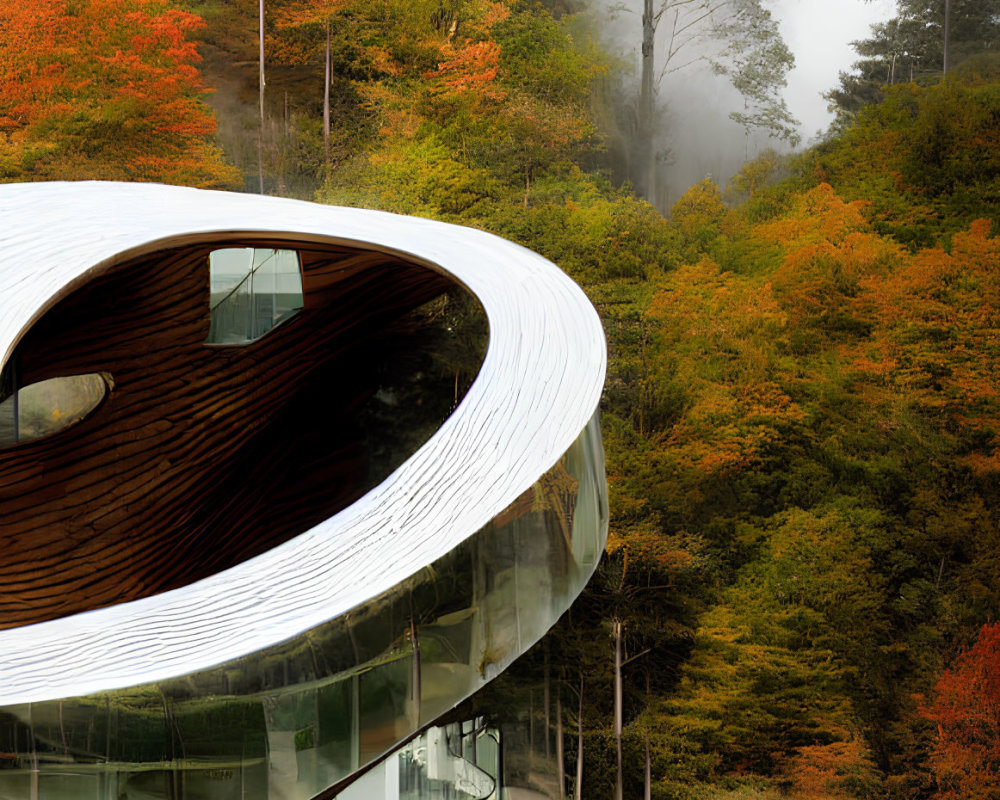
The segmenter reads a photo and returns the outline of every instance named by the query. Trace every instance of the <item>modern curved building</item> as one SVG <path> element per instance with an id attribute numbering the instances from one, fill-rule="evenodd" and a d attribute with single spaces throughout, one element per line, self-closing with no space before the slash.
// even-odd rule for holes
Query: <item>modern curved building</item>
<path id="1" fill-rule="evenodd" d="M 413 218 L 278 199 L 142 184 L 50 183 L 0 186 L 0 691 L 0 799 L 501 797 L 503 751 L 487 721 L 456 717 L 458 707 L 535 643 L 564 612 L 592 574 L 606 541 L 607 499 L 597 411 L 607 361 L 603 331 L 594 309 L 574 282 L 537 254 L 483 232 Z"/>

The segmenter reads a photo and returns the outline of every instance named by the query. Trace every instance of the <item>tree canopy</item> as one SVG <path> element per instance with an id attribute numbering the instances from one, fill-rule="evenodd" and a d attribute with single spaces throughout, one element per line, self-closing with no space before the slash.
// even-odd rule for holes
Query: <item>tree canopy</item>
<path id="1" fill-rule="evenodd" d="M 961 653 L 936 681 L 931 698 L 921 712 L 936 726 L 937 737 L 933 747 L 931 761 L 937 783 L 936 797 L 942 800 L 975 800 L 997 796 L 1000 791 L 1000 624 L 992 623 L 982 627 L 973 646 Z"/>
<path id="2" fill-rule="evenodd" d="M 826 94 L 842 122 L 852 119 L 862 107 L 877 102 L 882 98 L 883 87 L 909 83 L 928 85 L 936 82 L 944 72 L 945 30 L 945 3 L 931 0 L 898 0 L 896 16 L 886 22 L 873 25 L 869 37 L 852 43 L 859 57 L 852 70 L 839 73 L 839 85 Z M 1000 2 L 996 0 L 949 0 L 948 62 L 952 68 L 974 56 L 994 52 L 1000 47 Z"/>
<path id="3" fill-rule="evenodd" d="M 203 186 L 226 186 L 238 179 L 238 174 L 222 160 L 218 146 L 214 143 L 215 121 L 202 99 L 206 90 L 196 66 L 200 59 L 190 35 L 204 24 L 198 16 L 167 6 L 166 0 L 45 0 L 35 3 L 4 3 L 0 9 L 0 123 L 0 175 L 3 179 L 96 177 L 114 179 L 154 180 Z"/>

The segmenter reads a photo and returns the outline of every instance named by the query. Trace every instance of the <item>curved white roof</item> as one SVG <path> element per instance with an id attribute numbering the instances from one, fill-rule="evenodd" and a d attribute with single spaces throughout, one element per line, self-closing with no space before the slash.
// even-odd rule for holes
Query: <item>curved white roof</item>
<path id="1" fill-rule="evenodd" d="M 490 341 L 481 371 L 463 401 L 431 439 L 377 487 L 349 507 L 297 537 L 257 557 L 191 585 L 139 600 L 33 625 L 0 631 L 0 705 L 55 699 L 140 684 L 193 672 L 260 650 L 342 614 L 394 586 L 443 555 L 494 518 L 564 454 L 596 410 L 605 375 L 606 347 L 599 317 L 581 290 L 549 261 L 519 246 L 481 231 L 416 218 L 274 198 L 153 185 L 86 182 L 0 185 L 0 356 L 5 363 L 22 335 L 56 300 L 112 264 L 169 246 L 239 234 L 260 234 L 292 240 L 346 243 L 398 253 L 433 266 L 466 286 L 480 300 L 490 323 Z"/>

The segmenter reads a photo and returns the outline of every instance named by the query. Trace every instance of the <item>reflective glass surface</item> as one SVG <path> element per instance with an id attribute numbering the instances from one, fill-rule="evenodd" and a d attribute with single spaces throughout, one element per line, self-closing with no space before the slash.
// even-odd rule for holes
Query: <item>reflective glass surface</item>
<path id="1" fill-rule="evenodd" d="M 395 766 L 399 773 L 399 800 L 493 800 L 498 797 L 500 764 L 500 734 L 480 718 L 439 727 L 433 726 L 412 740 L 398 752 Z M 353 794 L 349 789 L 339 800 L 354 800 Z"/>
<path id="2" fill-rule="evenodd" d="M 98 798 L 102 800 L 224 798 L 255 800 L 311 797 L 389 752 L 498 674 L 551 626 L 572 602 L 593 571 L 607 534 L 607 498 L 599 426 L 595 415 L 562 459 L 492 522 L 447 555 L 372 602 L 276 647 L 198 674 L 118 692 L 0 708 L 0 798 Z M 415 776 L 421 768 L 414 753 L 394 756 Z M 472 787 L 482 777 L 475 770 L 465 777 Z"/>
<path id="3" fill-rule="evenodd" d="M 278 250 L 266 248 L 223 248 L 210 253 L 210 303 L 211 325 L 207 344 L 240 344 L 256 340 L 301 309 L 303 304 L 302 282 L 298 253 L 292 250 Z"/>

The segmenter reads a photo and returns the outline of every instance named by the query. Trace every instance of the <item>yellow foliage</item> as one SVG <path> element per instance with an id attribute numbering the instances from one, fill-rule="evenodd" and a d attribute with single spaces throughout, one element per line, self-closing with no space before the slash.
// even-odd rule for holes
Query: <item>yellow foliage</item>
<path id="1" fill-rule="evenodd" d="M 698 227 L 707 223 L 719 222 L 725 215 L 727 210 L 722 200 L 721 192 L 716 184 L 710 179 L 706 179 L 693 185 L 676 201 L 670 212 L 671 219 L 677 224 L 685 235 L 692 235 Z"/>
<path id="2" fill-rule="evenodd" d="M 784 218 L 756 226 L 752 232 L 755 238 L 769 242 L 787 243 L 788 247 L 797 247 L 810 243 L 828 242 L 834 244 L 841 242 L 852 232 L 868 230 L 868 224 L 862 212 L 869 204 L 863 201 L 843 202 L 829 184 L 822 183 L 814 188 L 796 197 L 789 215 Z"/>

